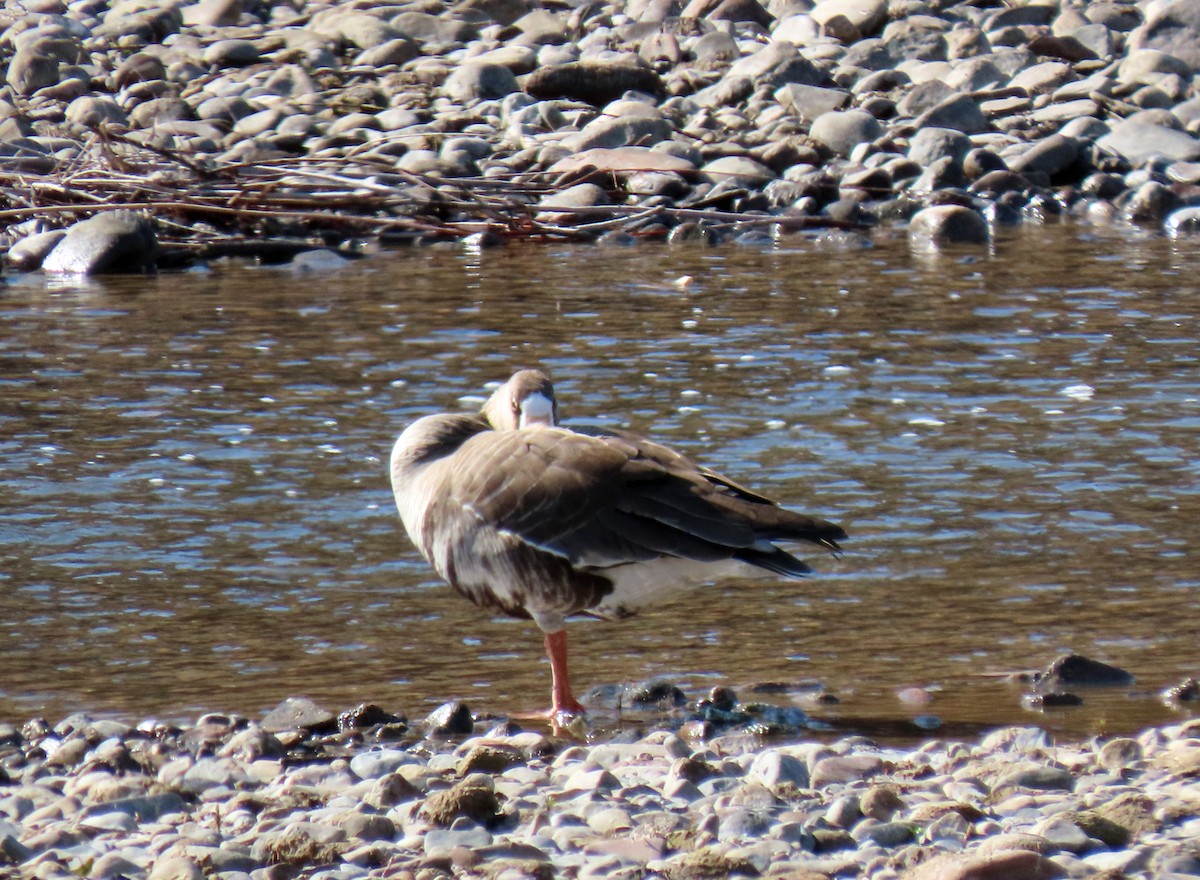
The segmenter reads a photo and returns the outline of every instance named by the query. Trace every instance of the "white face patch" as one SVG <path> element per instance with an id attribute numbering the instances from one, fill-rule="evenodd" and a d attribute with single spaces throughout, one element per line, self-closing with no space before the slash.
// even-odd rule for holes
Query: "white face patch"
<path id="1" fill-rule="evenodd" d="M 554 413 L 553 402 L 547 397 L 540 393 L 533 393 L 524 398 L 521 404 L 519 418 L 519 428 L 527 428 L 536 425 L 552 426 L 554 422 Z"/>

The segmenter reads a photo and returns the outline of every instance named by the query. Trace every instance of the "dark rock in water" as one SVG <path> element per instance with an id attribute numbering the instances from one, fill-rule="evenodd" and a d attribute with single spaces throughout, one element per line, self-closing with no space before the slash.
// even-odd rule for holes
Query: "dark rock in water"
<path id="1" fill-rule="evenodd" d="M 297 271 L 306 272 L 334 271 L 343 268 L 348 261 L 345 257 L 332 250 L 326 249 L 316 249 L 299 252 L 293 258 L 289 267 Z"/>
<path id="2" fill-rule="evenodd" d="M 431 735 L 442 736 L 469 735 L 474 731 L 474 720 L 470 709 L 465 703 L 458 701 L 451 701 L 441 705 L 425 718 L 425 722 Z"/>
<path id="3" fill-rule="evenodd" d="M 681 706 L 687 704 L 687 698 L 683 691 L 671 682 L 660 679 L 654 679 L 629 688 L 625 692 L 625 700 L 630 707 L 643 708 L 667 708 Z"/>
<path id="4" fill-rule="evenodd" d="M 633 65 L 589 60 L 536 69 L 525 82 L 525 93 L 541 100 L 553 100 L 565 98 L 580 100 L 596 105 L 603 105 L 620 97 L 627 91 L 633 90 L 656 95 L 664 94 L 663 82 L 652 69 Z"/>
<path id="5" fill-rule="evenodd" d="M 1200 233 L 1200 207 L 1185 207 L 1172 212 L 1165 221 L 1164 228 L 1168 235 L 1175 237 L 1184 235 L 1191 236 Z"/>
<path id="6" fill-rule="evenodd" d="M 746 707 L 746 711 L 751 717 L 748 727 L 750 731 L 762 735 L 774 735 L 795 734 L 807 729 L 808 717 L 799 707 L 755 704 Z"/>
<path id="7" fill-rule="evenodd" d="M 1046 669 L 1033 677 L 1033 682 L 1044 692 L 1049 692 L 1055 688 L 1077 686 L 1126 686 L 1134 683 L 1135 679 L 1131 673 L 1117 667 L 1079 655 L 1071 654 L 1061 656 L 1050 663 Z"/>
<path id="8" fill-rule="evenodd" d="M 735 692 L 731 688 L 720 686 L 712 688 L 707 698 L 699 702 L 698 706 L 703 707 L 710 706 L 721 711 L 731 711 L 736 707 L 738 700 Z"/>
<path id="9" fill-rule="evenodd" d="M 910 242 L 919 246 L 936 247 L 948 244 L 982 244 L 988 241 L 988 229 L 986 221 L 978 212 L 966 207 L 957 205 L 940 205 L 922 210 L 913 217 L 909 230 Z"/>
<path id="10" fill-rule="evenodd" d="M 302 697 L 289 697 L 283 701 L 265 717 L 261 723 L 261 727 L 268 732 L 275 733 L 288 730 L 300 729 L 320 734 L 332 733 L 336 731 L 338 726 L 338 719 L 336 714 L 320 707 L 312 701 Z"/>
<path id="11" fill-rule="evenodd" d="M 1076 695 L 1067 692 L 1055 691 L 1054 692 L 1030 694 L 1023 697 L 1022 703 L 1028 708 L 1035 709 L 1041 709 L 1078 706 L 1083 704 L 1083 699 Z"/>
<path id="12" fill-rule="evenodd" d="M 383 724 L 392 724 L 404 721 L 404 719 L 386 712 L 374 704 L 364 703 L 352 709 L 343 712 L 336 718 L 339 731 L 358 730 L 373 727 Z"/>
<path id="13" fill-rule="evenodd" d="M 1187 678 L 1178 684 L 1164 690 L 1162 695 L 1164 699 L 1174 702 L 1195 701 L 1200 700 L 1200 682 L 1193 678 Z"/>
<path id="14" fill-rule="evenodd" d="M 707 245 L 717 245 L 723 240 L 722 232 L 709 225 L 696 222 L 684 222 L 673 228 L 667 239 L 668 244 L 676 245 L 684 243 L 695 243 Z"/>
<path id="15" fill-rule="evenodd" d="M 19 271 L 33 271 L 41 266 L 45 258 L 59 243 L 66 235 L 66 230 L 52 230 L 29 235 L 16 242 L 5 255 L 5 261 L 11 266 Z"/>
<path id="16" fill-rule="evenodd" d="M 69 228 L 66 235 L 48 254 L 42 264 L 43 272 L 59 274 L 89 275 L 103 272 L 132 271 L 142 270 L 153 266 L 157 244 L 153 220 L 139 212 L 127 210 L 116 210 L 100 213 Z"/>

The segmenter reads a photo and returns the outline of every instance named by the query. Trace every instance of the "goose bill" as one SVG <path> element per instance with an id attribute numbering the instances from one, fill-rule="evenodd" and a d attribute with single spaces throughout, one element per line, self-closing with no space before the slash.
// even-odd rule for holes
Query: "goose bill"
<path id="1" fill-rule="evenodd" d="M 540 393 L 532 393 L 521 400 L 518 424 L 521 429 L 529 428 L 537 426 L 551 426 L 555 425 L 554 410 L 554 402 L 546 396 Z"/>

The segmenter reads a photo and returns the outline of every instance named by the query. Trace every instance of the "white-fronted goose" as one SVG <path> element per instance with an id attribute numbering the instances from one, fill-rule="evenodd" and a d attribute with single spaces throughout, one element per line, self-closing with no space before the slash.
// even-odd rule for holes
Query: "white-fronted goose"
<path id="1" fill-rule="evenodd" d="M 545 632 L 545 645 L 552 669 L 552 718 L 584 712 L 570 691 L 565 619 L 574 613 L 609 619 L 625 618 L 679 590 L 728 577 L 769 572 L 796 578 L 809 572 L 809 567 L 774 542 L 804 541 L 838 552 L 844 529 L 828 521 L 792 512 L 661 445 L 618 432 L 573 430 L 557 426 L 557 406 L 551 381 L 539 371 L 519 371 L 493 394 L 479 414 L 439 414 L 420 418 L 400 435 L 391 454 L 390 477 L 400 517 L 413 543 L 446 581 L 475 604 L 533 620 Z"/>

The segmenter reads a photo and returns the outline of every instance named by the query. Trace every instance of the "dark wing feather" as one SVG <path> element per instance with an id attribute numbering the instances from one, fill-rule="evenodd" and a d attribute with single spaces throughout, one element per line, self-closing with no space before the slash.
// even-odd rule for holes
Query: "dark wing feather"
<path id="1" fill-rule="evenodd" d="M 486 432 L 464 443 L 462 461 L 470 464 L 455 471 L 454 500 L 483 521 L 522 541 L 562 557 L 577 565 L 601 568 L 669 556 L 709 561 L 739 556 L 776 572 L 787 568 L 774 551 L 763 553 L 769 540 L 809 540 L 826 545 L 842 535 L 840 528 L 771 504 L 750 500 L 713 481 L 686 459 L 661 446 L 615 436 L 587 436 L 560 428 L 513 432 Z"/>
<path id="2" fill-rule="evenodd" d="M 639 459 L 652 462 L 660 468 L 683 478 L 693 487 L 701 478 L 718 491 L 714 494 L 702 493 L 712 506 L 713 515 L 719 516 L 730 512 L 738 522 L 751 521 L 756 537 L 764 540 L 806 541 L 826 548 L 839 555 L 841 551 L 838 541 L 847 538 L 843 528 L 824 519 L 797 513 L 782 507 L 775 501 L 743 486 L 730 478 L 692 461 L 669 447 L 617 429 L 586 427 L 572 430 L 614 445 L 627 445 L 633 448 Z M 775 567 L 764 565 L 774 571 Z"/>

